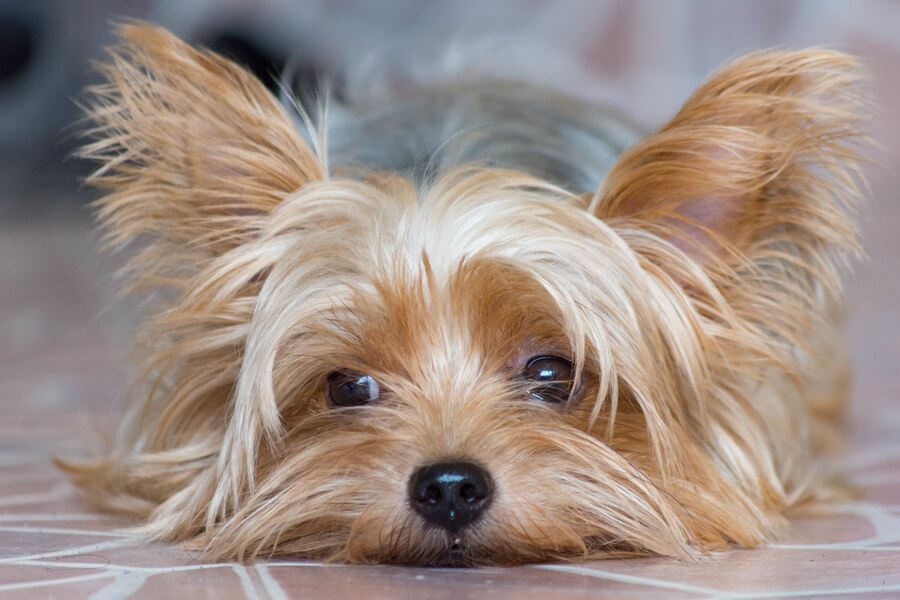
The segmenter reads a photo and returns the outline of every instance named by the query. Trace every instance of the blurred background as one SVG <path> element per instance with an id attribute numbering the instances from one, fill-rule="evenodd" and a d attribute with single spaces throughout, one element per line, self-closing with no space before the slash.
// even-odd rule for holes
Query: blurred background
<path id="1" fill-rule="evenodd" d="M 894 195 L 900 184 L 900 2 L 893 0 L 759 0 L 752 2 L 717 0 L 457 0 L 452 2 L 332 0 L 0 0 L 0 383 L 0 448 L 34 442 L 31 425 L 56 409 L 62 429 L 70 428 L 68 415 L 104 407 L 118 397 L 127 377 L 123 358 L 129 315 L 113 307 L 107 283 L 114 264 L 97 254 L 86 203 L 95 195 L 79 183 L 91 166 L 67 157 L 79 141 L 71 125 L 80 117 L 75 103 L 83 87 L 95 79 L 89 62 L 102 57 L 114 22 L 137 17 L 165 26 L 183 38 L 221 51 L 254 70 L 271 85 L 288 64 L 300 86 L 312 86 L 318 78 L 335 78 L 335 94 L 350 80 L 339 75 L 346 69 L 363 78 L 373 57 L 400 63 L 451 60 L 461 51 L 475 57 L 471 67 L 542 82 L 613 106 L 649 128 L 662 123 L 709 72 L 735 56 L 762 48 L 822 45 L 859 54 L 872 71 L 872 87 L 880 107 L 870 131 L 879 148 L 870 171 L 874 199 L 864 220 L 871 257 L 850 285 L 849 333 L 857 366 L 851 419 L 869 419 L 874 407 L 895 405 L 900 390 L 898 304 L 900 237 L 895 232 L 900 214 Z M 896 411 L 878 419 L 888 433 L 900 427 Z"/>

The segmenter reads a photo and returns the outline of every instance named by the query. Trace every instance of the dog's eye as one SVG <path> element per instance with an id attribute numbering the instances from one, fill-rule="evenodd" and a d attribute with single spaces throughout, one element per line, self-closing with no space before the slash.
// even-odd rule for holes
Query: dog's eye
<path id="1" fill-rule="evenodd" d="M 378 399 L 380 391 L 377 381 L 370 376 L 355 372 L 332 372 L 327 379 L 327 392 L 330 403 L 336 406 L 343 407 L 361 406 L 372 402 Z"/>
<path id="2" fill-rule="evenodd" d="M 569 397 L 573 384 L 573 366 L 571 362 L 562 358 L 553 356 L 539 356 L 529 360 L 523 372 L 523 378 L 532 383 L 528 391 L 531 396 L 538 400 L 548 403 L 565 403 Z"/>

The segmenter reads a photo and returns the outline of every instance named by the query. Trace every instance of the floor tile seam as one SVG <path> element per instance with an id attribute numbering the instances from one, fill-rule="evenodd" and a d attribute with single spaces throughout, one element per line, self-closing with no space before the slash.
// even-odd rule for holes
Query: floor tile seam
<path id="1" fill-rule="evenodd" d="M 535 568 L 572 572 L 602 579 L 639 585 L 644 585 L 707 595 L 708 600 L 718 599 L 723 600 L 752 600 L 769 598 L 833 596 L 839 594 L 853 594 L 900 591 L 900 584 L 894 584 L 875 586 L 863 586 L 822 589 L 794 590 L 782 590 L 767 592 L 741 592 L 715 589 L 672 582 L 662 579 L 656 579 L 615 573 L 601 570 L 595 571 L 585 567 L 579 569 L 563 565 L 534 565 Z M 873 579 L 881 578 L 885 575 L 875 575 Z"/>
<path id="2" fill-rule="evenodd" d="M 288 596 L 276 579 L 269 573 L 268 566 L 264 563 L 254 563 L 254 569 L 259 577 L 270 600 L 288 600 Z"/>
<path id="3" fill-rule="evenodd" d="M 752 592 L 742 593 L 740 592 L 735 595 L 728 596 L 728 600 L 764 600 L 768 598 L 818 598 L 839 595 L 853 595 L 883 592 L 889 592 L 900 591 L 900 584 L 889 584 L 891 585 L 867 586 L 848 588 L 831 588 L 826 590 L 820 589 L 763 592 L 761 593 Z"/>
<path id="4" fill-rule="evenodd" d="M 21 504 L 31 504 L 53 500 L 59 500 L 71 497 L 68 484 L 61 484 L 46 492 L 30 494 L 14 494 L 6 496 L 0 496 L 0 507 L 11 506 L 15 506 Z"/>
<path id="5" fill-rule="evenodd" d="M 60 528 L 33 527 L 23 526 L 6 526 L 0 525 L 0 532 L 63 535 L 78 535 L 108 537 L 127 538 L 134 538 L 133 534 L 115 531 L 102 531 Z"/>
<path id="6" fill-rule="evenodd" d="M 112 582 L 91 594 L 88 600 L 121 600 L 132 597 L 154 574 L 137 571 L 127 571 L 115 574 Z"/>
<path id="7" fill-rule="evenodd" d="M 0 592 L 41 587 L 57 586 L 106 578 L 114 578 L 114 573 L 104 572 L 71 577 L 55 579 L 39 580 L 9 584 L 0 584 Z"/>
<path id="8" fill-rule="evenodd" d="M 854 542 L 846 543 L 839 543 L 823 545 L 810 545 L 798 544 L 794 545 L 788 544 L 771 544 L 766 548 L 778 550 L 806 550 L 829 551 L 842 551 L 861 550 L 878 551 L 882 550 L 891 552 L 900 550 L 900 545 L 896 546 L 891 545 L 885 546 L 879 546 L 867 541 L 864 543 L 858 543 Z M 895 537 L 892 542 L 898 541 Z M 886 543 L 884 542 L 875 542 L 878 543 Z"/>
<path id="9" fill-rule="evenodd" d="M 0 558 L 0 565 L 26 560 L 38 560 L 50 558 L 70 556 L 76 556 L 82 554 L 90 554 L 113 549 L 117 549 L 127 545 L 131 540 L 119 539 L 86 545 L 39 553 L 25 555 Z"/>
<path id="10" fill-rule="evenodd" d="M 247 600 L 264 600 L 268 595 L 260 595 L 259 591 L 257 588 L 257 583 L 251 575 L 246 566 L 239 564 L 233 564 L 232 569 L 239 579 L 245 596 Z M 265 587 L 260 580 L 259 585 Z"/>
<path id="11" fill-rule="evenodd" d="M 25 474 L 19 473 L 15 474 L 11 473 L 0 473 L 0 484 L 16 484 L 27 483 L 31 484 L 43 482 L 51 483 L 60 481 L 60 472 L 49 471 L 42 473 L 29 473 Z"/>
<path id="12" fill-rule="evenodd" d="M 605 570 L 599 570 L 576 565 L 531 565 L 530 568 L 572 573 L 605 580 L 637 585 L 642 585 L 676 591 L 680 591 L 711 596 L 715 595 L 722 598 L 732 598 L 731 593 L 723 590 L 670 581 L 662 579 L 632 575 Z"/>
<path id="13" fill-rule="evenodd" d="M 130 565 L 112 562 L 102 563 L 91 563 L 72 561 L 55 561 L 35 559 L 23 559 L 7 563 L 22 566 L 38 566 L 48 568 L 61 568 L 90 570 L 97 569 L 109 569 L 116 572 L 123 571 L 139 571 L 154 574 L 161 574 L 177 572 L 186 572 L 199 570 L 223 569 L 246 566 L 239 563 L 232 562 L 220 563 L 200 563 L 192 565 L 176 565 L 161 567 Z"/>
<path id="14" fill-rule="evenodd" d="M 31 452 L 21 453 L 20 451 L 14 452 L 4 451 L 0 450 L 0 468 L 13 467 L 24 467 L 41 463 L 46 463 L 46 457 L 36 452 L 32 453 Z"/>
<path id="15" fill-rule="evenodd" d="M 97 513 L 66 514 L 52 513 L 43 514 L 27 513 L 15 514 L 17 513 L 8 513 L 6 514 L 0 514 L 0 522 L 25 521 L 81 521 L 100 520 L 114 518 L 107 514 Z"/>

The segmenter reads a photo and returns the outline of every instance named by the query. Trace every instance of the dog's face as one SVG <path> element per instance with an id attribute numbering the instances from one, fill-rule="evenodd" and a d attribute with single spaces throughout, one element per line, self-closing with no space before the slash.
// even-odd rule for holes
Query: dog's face
<path id="1" fill-rule="evenodd" d="M 147 375 L 157 384 L 133 423 L 133 441 L 100 467 L 72 467 L 80 484 L 100 491 L 108 505 L 149 516 L 147 532 L 161 539 L 192 539 L 218 558 L 276 553 L 350 560 L 432 564 L 500 564 L 638 551 L 683 557 L 731 542 L 752 546 L 770 537 L 806 476 L 807 442 L 802 381 L 810 375 L 790 361 L 834 303 L 836 267 L 856 241 L 845 211 L 856 192 L 854 156 L 843 143 L 856 134 L 851 61 L 830 52 L 758 55 L 731 66 L 698 90 L 671 124 L 626 153 L 598 191 L 578 195 L 520 172 L 472 167 L 440 174 L 426 186 L 415 186 L 396 173 L 368 173 L 356 179 L 329 176 L 322 160 L 302 141 L 284 111 L 252 77 L 224 60 L 199 53 L 158 30 L 129 26 L 91 109 L 99 138 L 85 153 L 105 162 L 94 181 L 112 190 L 98 207 L 112 243 L 151 238 L 132 264 L 135 285 L 172 285 L 178 297 L 147 325 Z"/>
<path id="2" fill-rule="evenodd" d="M 340 551 L 342 558 L 422 563 L 531 560 L 621 546 L 622 531 L 646 537 L 642 545 L 673 555 L 687 550 L 666 531 L 678 522 L 677 512 L 646 475 L 656 468 L 640 408 L 618 388 L 649 397 L 660 407 L 680 400 L 670 386 L 680 377 L 665 366 L 663 337 L 684 336 L 684 322 L 669 323 L 647 300 L 668 302 L 660 284 L 633 267 L 638 260 L 603 222 L 584 220 L 584 201 L 520 175 L 475 171 L 456 174 L 421 195 L 397 178 L 374 183 L 336 183 L 310 188 L 285 202 L 251 249 L 260 253 L 278 252 L 258 291 L 241 370 L 248 399 L 270 388 L 283 431 L 274 457 L 264 448 L 257 490 L 241 507 L 234 536 L 266 536 L 288 552 Z M 327 223 L 308 229 L 313 213 L 327 214 Z M 649 376 L 629 366 L 646 362 L 657 364 Z M 612 410 L 616 412 L 614 434 L 606 436 Z"/>

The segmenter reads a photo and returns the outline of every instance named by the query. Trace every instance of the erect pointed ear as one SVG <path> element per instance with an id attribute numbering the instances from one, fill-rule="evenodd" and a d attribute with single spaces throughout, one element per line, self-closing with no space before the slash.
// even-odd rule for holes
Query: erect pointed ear
<path id="1" fill-rule="evenodd" d="M 86 114 L 95 125 L 87 134 L 95 140 L 84 148 L 80 155 L 103 163 L 88 181 L 110 192 L 98 202 L 99 218 L 112 245 L 127 242 L 141 236 L 149 239 L 151 246 L 145 257 L 157 257 L 140 266 L 165 279 L 164 271 L 178 269 L 173 257 L 180 257 L 183 264 L 199 257 L 190 254 L 218 255 L 252 236 L 268 214 L 285 196 L 312 181 L 323 178 L 322 167 L 277 99 L 250 73 L 220 56 L 193 48 L 159 27 L 132 23 L 119 28 L 120 44 L 109 50 L 110 62 L 99 67 L 107 82 L 91 89 Z"/>
<path id="2" fill-rule="evenodd" d="M 668 239 L 701 264 L 738 255 L 750 256 L 785 240 L 802 249 L 821 248 L 854 249 L 857 235 L 852 214 L 860 189 L 859 157 L 853 149 L 854 138 L 859 138 L 865 104 L 860 95 L 861 70 L 853 58 L 835 51 L 764 51 L 738 59 L 713 76 L 692 95 L 671 122 L 624 153 L 604 181 L 589 209 L 602 220 L 626 220 Z"/>

